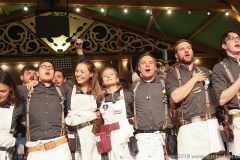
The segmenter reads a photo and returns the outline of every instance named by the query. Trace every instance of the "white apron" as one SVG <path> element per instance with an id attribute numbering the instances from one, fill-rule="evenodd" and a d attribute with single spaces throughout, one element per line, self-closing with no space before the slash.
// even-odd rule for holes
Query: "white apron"
<path id="1" fill-rule="evenodd" d="M 232 149 L 231 147 L 232 151 L 232 154 L 236 156 L 240 156 L 240 117 L 237 117 L 233 119 L 233 129 L 234 139 L 232 145 Z"/>
<path id="2" fill-rule="evenodd" d="M 112 131 L 111 134 L 111 141 L 112 149 L 109 153 L 108 151 L 109 160 L 131 160 L 133 159 L 131 155 L 130 154 L 127 143 L 129 140 L 129 136 L 130 138 L 133 134 L 133 126 L 129 124 L 126 113 L 126 106 L 125 104 L 123 90 L 120 90 L 120 97 L 122 98 L 114 103 L 110 102 L 102 103 L 100 110 L 101 113 L 105 124 L 111 124 L 117 122 L 119 123 L 120 129 Z"/>
<path id="3" fill-rule="evenodd" d="M 6 147 L 8 148 L 14 146 L 15 144 L 16 139 L 14 138 L 12 134 L 10 134 L 12 121 L 12 116 L 14 107 L 15 106 L 11 105 L 10 108 L 0 108 L 0 141 L 0 146 L 2 147 Z M 7 160 L 9 159 L 9 157 L 6 151 L 0 151 L 0 160 Z"/>
<path id="4" fill-rule="evenodd" d="M 67 142 L 53 148 L 49 150 L 43 150 L 34 152 L 30 152 L 28 155 L 27 160 L 72 160 L 72 158 L 70 150 Z M 45 140 L 39 140 L 35 142 L 26 142 L 26 146 L 29 147 L 35 146 L 47 143 L 64 137 L 66 136 L 62 136 L 53 139 Z"/>
<path id="5" fill-rule="evenodd" d="M 136 137 L 139 150 L 138 154 L 136 156 L 136 160 L 164 160 L 164 156 L 163 145 L 165 145 L 162 135 L 159 131 L 157 131 L 153 133 L 142 133 L 136 134 Z"/>
<path id="6" fill-rule="evenodd" d="M 97 106 L 96 99 L 94 95 L 80 94 L 76 94 L 76 86 L 74 85 L 71 98 L 71 111 L 69 111 L 68 115 L 65 119 L 66 124 L 74 126 L 75 125 L 86 122 L 91 121 L 97 118 L 96 115 L 95 110 L 96 112 Z M 93 125 L 90 125 L 83 128 L 77 130 L 80 140 L 81 149 L 81 153 L 79 154 L 77 150 L 75 155 L 76 160 L 101 160 L 101 154 L 98 153 L 96 145 L 95 136 L 92 132 L 92 129 Z"/>
<path id="7" fill-rule="evenodd" d="M 178 135 L 178 159 L 184 160 L 195 159 L 201 159 L 208 154 L 213 152 L 217 152 L 221 150 L 224 150 L 224 147 L 222 139 L 219 130 L 219 125 L 217 121 L 217 119 L 208 119 L 210 120 L 199 122 L 197 122 L 186 125 L 180 127 Z"/>

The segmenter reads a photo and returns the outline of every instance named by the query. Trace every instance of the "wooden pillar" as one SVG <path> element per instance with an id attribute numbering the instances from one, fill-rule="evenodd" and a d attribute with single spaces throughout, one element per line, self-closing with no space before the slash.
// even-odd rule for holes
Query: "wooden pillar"
<path id="1" fill-rule="evenodd" d="M 118 68 L 119 78 L 124 78 L 123 67 L 123 62 L 122 53 L 118 53 Z"/>

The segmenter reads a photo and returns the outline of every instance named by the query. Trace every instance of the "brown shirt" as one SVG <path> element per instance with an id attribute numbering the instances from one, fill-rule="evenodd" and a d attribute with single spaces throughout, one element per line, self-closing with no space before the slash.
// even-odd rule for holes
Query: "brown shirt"
<path id="1" fill-rule="evenodd" d="M 182 110 L 181 107 L 181 102 L 176 104 L 175 103 L 178 112 L 181 118 L 181 115 L 183 110 L 184 119 L 186 120 L 190 119 L 195 116 L 205 116 L 207 111 L 206 106 L 206 99 L 204 85 L 205 81 L 197 83 L 193 89 L 198 87 L 200 88 L 195 91 L 200 90 L 202 90 L 200 92 L 196 93 L 195 94 L 192 90 L 189 94 L 183 101 Z M 175 69 L 173 69 L 167 74 L 166 81 L 166 87 L 168 95 L 170 96 L 172 92 L 180 86 L 178 78 Z M 198 72 L 198 69 L 194 66 L 192 71 L 189 71 L 188 67 L 185 66 L 180 64 L 179 69 L 181 77 L 181 85 L 183 85 L 189 81 L 191 79 L 193 71 Z M 211 111 L 211 114 L 215 113 L 215 107 L 213 98 L 214 98 L 210 91 L 211 87 L 212 87 L 210 83 L 208 91 Z M 207 78 L 211 81 L 211 75 L 208 69 L 203 67 L 198 66 L 198 68 L 206 74 Z"/>
<path id="2" fill-rule="evenodd" d="M 214 66 L 212 77 L 213 77 L 213 81 L 214 93 L 215 91 L 217 101 L 219 102 L 220 98 L 221 95 L 224 90 L 228 88 L 232 85 L 230 80 L 224 68 L 219 63 Z M 235 81 L 239 76 L 240 72 L 240 66 L 235 58 L 228 56 L 221 62 L 227 63 L 228 65 L 228 67 Z M 227 103 L 229 109 L 240 109 L 238 106 L 238 102 L 236 96 L 235 96 Z"/>

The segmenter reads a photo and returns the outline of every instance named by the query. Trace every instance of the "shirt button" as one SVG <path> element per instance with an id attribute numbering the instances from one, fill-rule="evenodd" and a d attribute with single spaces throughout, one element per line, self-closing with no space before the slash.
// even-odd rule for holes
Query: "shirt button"
<path id="1" fill-rule="evenodd" d="M 151 127 L 150 127 L 151 129 L 153 128 Z"/>
<path id="2" fill-rule="evenodd" d="M 152 117 L 149 118 L 152 119 Z"/>
<path id="3" fill-rule="evenodd" d="M 48 103 L 45 104 L 48 105 Z"/>
<path id="4" fill-rule="evenodd" d="M 46 122 L 45 122 L 46 124 L 48 123 Z"/>
<path id="5" fill-rule="evenodd" d="M 46 113 L 47 115 L 47 112 Z"/>
<path id="6" fill-rule="evenodd" d="M 48 97 L 47 94 L 46 97 Z"/>
<path id="7" fill-rule="evenodd" d="M 47 132 L 44 133 L 47 134 Z"/>
<path id="8" fill-rule="evenodd" d="M 149 109 L 151 109 L 150 107 Z"/>

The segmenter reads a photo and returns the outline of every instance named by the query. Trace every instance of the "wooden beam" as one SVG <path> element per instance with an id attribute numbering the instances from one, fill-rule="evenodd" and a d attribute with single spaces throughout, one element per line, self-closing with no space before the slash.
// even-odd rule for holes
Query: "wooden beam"
<path id="1" fill-rule="evenodd" d="M 8 17 L 9 13 L 9 12 L 7 8 L 5 7 L 7 6 L 1 6 L 4 12 Z"/>
<path id="2" fill-rule="evenodd" d="M 228 4 L 220 2 L 188 2 L 180 1 L 160 0 L 117 0 L 119 1 L 107 0 L 68 0 L 68 3 L 70 7 L 75 7 L 78 5 L 79 7 L 90 6 L 100 7 L 102 6 L 110 8 L 111 7 L 115 7 L 122 8 L 126 7 L 131 8 L 142 8 L 146 9 L 147 8 L 167 10 L 169 8 L 171 8 L 171 10 L 181 9 L 182 10 L 186 9 L 187 10 L 189 9 L 194 10 L 207 10 L 205 9 L 213 10 L 221 12 L 224 12 L 226 9 L 231 10 L 231 8 Z M 0 5 L 25 5 L 25 4 L 29 6 L 33 5 L 36 6 L 37 4 L 37 0 L 0 0 Z M 59 3 L 56 3 L 56 5 L 65 6 L 67 5 L 66 0 L 59 0 Z M 45 0 L 39 0 L 40 4 L 40 6 L 49 5 L 48 3 L 45 3 Z"/>
<path id="3" fill-rule="evenodd" d="M 109 8 L 105 8 L 104 11 L 104 16 L 106 17 L 108 14 Z"/>
<path id="4" fill-rule="evenodd" d="M 224 0 L 230 5 L 231 9 L 232 11 L 233 9 L 233 13 L 229 13 L 232 18 L 236 20 L 237 20 L 238 23 L 240 23 L 240 16 L 239 18 L 240 12 L 240 6 L 237 0 Z"/>
<path id="5" fill-rule="evenodd" d="M 105 17 L 98 12 L 94 11 L 84 8 L 82 8 L 81 13 L 82 16 L 90 17 L 96 20 L 109 24 L 109 23 L 114 26 L 119 26 L 117 27 L 122 28 L 131 31 L 140 35 L 144 35 L 145 33 L 146 28 L 144 27 L 131 22 L 127 21 L 117 18 L 110 16 L 109 15 Z M 212 54 L 215 54 L 219 55 L 219 51 L 215 50 L 211 48 L 194 43 L 193 44 L 193 49 L 199 51 Z M 166 38 L 169 42 L 174 44 L 180 39 L 182 38 L 178 37 L 177 37 L 170 35 L 164 33 L 164 34 Z M 150 30 L 149 35 L 149 37 L 151 37 L 155 39 L 159 39 L 159 32 L 155 30 Z M 74 13 L 74 10 L 71 12 Z"/>
<path id="6" fill-rule="evenodd" d="M 218 17 L 223 13 L 219 12 L 217 13 L 213 16 L 204 24 L 198 29 L 190 36 L 189 37 L 188 39 L 190 40 L 194 37 L 205 28 L 211 23 Z"/>

